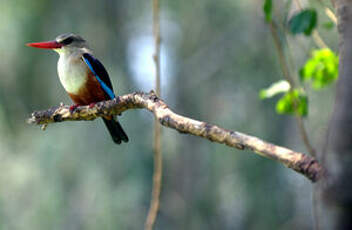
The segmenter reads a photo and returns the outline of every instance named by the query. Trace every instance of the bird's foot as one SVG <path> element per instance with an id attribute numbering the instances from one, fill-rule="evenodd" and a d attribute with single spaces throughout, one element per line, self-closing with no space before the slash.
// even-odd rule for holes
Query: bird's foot
<path id="1" fill-rule="evenodd" d="M 96 104 L 97 103 L 90 103 L 89 106 L 89 108 L 93 108 Z"/>
<path id="2" fill-rule="evenodd" d="M 76 108 L 80 106 L 77 104 L 73 104 L 75 105 L 71 105 L 69 108 L 70 113 L 73 113 L 76 109 Z"/>

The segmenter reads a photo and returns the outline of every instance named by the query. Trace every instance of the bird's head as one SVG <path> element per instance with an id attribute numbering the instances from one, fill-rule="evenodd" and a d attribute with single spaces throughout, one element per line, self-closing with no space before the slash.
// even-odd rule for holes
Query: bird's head
<path id="1" fill-rule="evenodd" d="M 31 43 L 25 44 L 28 46 L 38 48 L 47 49 L 51 49 L 59 53 L 59 54 L 68 52 L 69 53 L 74 51 L 78 49 L 88 48 L 87 43 L 81 36 L 71 33 L 66 33 L 61 35 L 57 36 L 55 40 L 42 42 L 35 43 Z"/>

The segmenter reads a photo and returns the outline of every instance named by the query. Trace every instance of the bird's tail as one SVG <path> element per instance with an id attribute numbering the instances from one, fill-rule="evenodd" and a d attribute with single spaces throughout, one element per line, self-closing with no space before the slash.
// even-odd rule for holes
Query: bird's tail
<path id="1" fill-rule="evenodd" d="M 121 141 L 126 142 L 130 141 L 129 140 L 127 135 L 124 131 L 119 122 L 114 119 L 115 118 L 109 119 L 103 118 L 103 120 L 106 126 L 110 133 L 113 140 L 116 144 L 121 144 Z"/>

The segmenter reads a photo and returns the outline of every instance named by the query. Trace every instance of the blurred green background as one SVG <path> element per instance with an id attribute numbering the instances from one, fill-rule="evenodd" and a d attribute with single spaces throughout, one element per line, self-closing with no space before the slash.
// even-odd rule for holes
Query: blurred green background
<path id="1" fill-rule="evenodd" d="M 45 109 L 60 103 L 71 104 L 58 79 L 56 69 L 57 53 L 25 47 L 24 43 L 50 40 L 65 32 L 74 32 L 84 37 L 108 71 L 117 94 L 151 90 L 154 86 L 152 19 L 151 1 L 131 0 L 74 1 L 32 0 L 0 0 L 0 223 L 0 229 L 142 229 L 149 206 L 153 171 L 153 116 L 144 110 L 129 110 L 119 118 L 130 139 L 129 143 L 118 146 L 113 143 L 101 120 L 89 122 L 67 122 L 51 125 L 43 132 L 39 127 L 28 125 L 25 121 L 32 111 Z M 260 137 L 265 140 L 300 151 L 306 152 L 299 135 L 294 118 L 275 114 L 275 100 L 261 101 L 258 96 L 259 90 L 282 78 L 273 42 L 262 12 L 262 1 L 205 0 L 201 1 L 161 0 L 162 70 L 162 97 L 174 111 L 187 116 Z M 164 128 L 162 141 L 164 161 L 164 171 L 160 213 L 157 220 L 156 229 L 312 229 L 311 206 L 312 202 L 311 185 L 307 179 L 277 163 L 258 156 L 248 151 L 240 151 Z M 307 90 L 310 100 L 307 127 L 311 140 L 318 150 L 322 147 L 333 100 L 334 90 L 330 88 L 317 93 Z M 294 71 L 304 63 L 314 45 L 310 39 L 300 36 L 295 38 L 289 37 L 291 57 L 296 64 Z M 326 42 L 333 48 L 337 47 L 337 31 L 320 31 Z M 289 1 L 281 1 L 275 7 L 288 10 Z M 319 15 L 319 24 L 327 20 L 324 15 Z"/>

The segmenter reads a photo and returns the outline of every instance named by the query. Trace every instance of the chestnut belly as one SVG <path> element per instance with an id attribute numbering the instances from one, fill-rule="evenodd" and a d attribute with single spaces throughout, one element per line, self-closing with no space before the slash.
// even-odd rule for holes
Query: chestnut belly
<path id="1" fill-rule="evenodd" d="M 100 85 L 100 84 L 93 74 L 89 74 L 87 80 L 76 93 L 67 92 L 73 101 L 75 103 L 79 105 L 87 105 L 93 103 L 110 99 L 108 96 L 104 91 Z"/>

